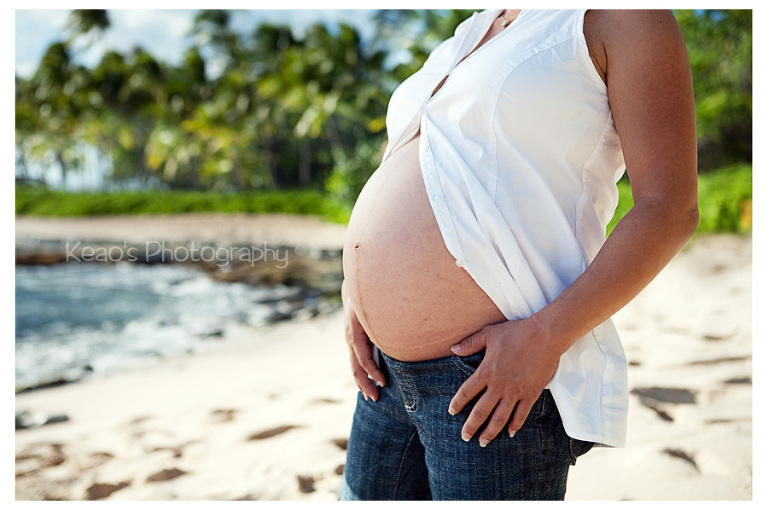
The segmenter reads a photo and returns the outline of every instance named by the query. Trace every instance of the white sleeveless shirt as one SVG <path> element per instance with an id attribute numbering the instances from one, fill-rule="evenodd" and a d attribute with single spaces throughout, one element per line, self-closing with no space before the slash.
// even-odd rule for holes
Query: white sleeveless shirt
<path id="1" fill-rule="evenodd" d="M 584 271 L 604 242 L 606 229 L 618 202 L 616 183 L 624 171 L 623 155 L 608 103 L 607 89 L 590 58 L 583 32 L 584 11 L 522 10 L 512 24 L 472 53 L 502 10 L 488 10 L 475 14 L 458 27 L 454 36 L 437 46 L 421 69 L 402 83 L 392 95 L 387 114 L 388 146 L 384 160 L 421 130 L 419 159 L 428 197 L 448 251 L 495 303 L 508 320 L 527 318 L 550 303 Z M 626 359 L 616 330 L 610 319 L 576 342 L 561 358 L 557 372 L 548 385 L 569 436 L 610 446 L 624 446 L 628 400 Z M 448 79 L 434 96 L 430 95 L 446 75 Z"/>

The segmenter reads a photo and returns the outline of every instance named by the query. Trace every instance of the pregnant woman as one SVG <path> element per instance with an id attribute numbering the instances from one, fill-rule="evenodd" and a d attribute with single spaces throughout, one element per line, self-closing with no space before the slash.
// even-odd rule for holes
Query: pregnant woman
<path id="1" fill-rule="evenodd" d="M 423 68 L 402 83 L 392 96 L 387 117 L 389 143 L 381 164 L 361 192 L 350 219 L 344 249 L 342 290 L 352 371 L 360 391 L 349 444 L 341 499 L 438 499 L 442 500 L 564 499 L 568 468 L 593 445 L 622 446 L 625 438 L 627 402 L 626 359 L 610 317 L 639 293 L 689 240 L 698 223 L 695 119 L 690 67 L 680 30 L 670 11 L 536 11 L 501 9 L 477 12 L 431 53 Z M 619 199 L 615 183 L 627 169 L 635 205 L 605 240 L 605 232 Z"/>

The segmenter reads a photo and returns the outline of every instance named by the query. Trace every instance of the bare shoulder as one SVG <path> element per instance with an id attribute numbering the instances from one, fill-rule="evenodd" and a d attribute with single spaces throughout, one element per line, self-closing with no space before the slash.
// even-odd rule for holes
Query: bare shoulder
<path id="1" fill-rule="evenodd" d="M 684 46 L 681 30 L 671 10 L 590 10 L 585 14 L 584 27 L 585 38 L 594 64 L 605 81 L 612 58 L 619 58 L 623 55 L 630 55 L 649 50 L 657 52 L 658 48 L 666 46 L 670 48 Z"/>
<path id="2" fill-rule="evenodd" d="M 696 140 L 695 106 L 691 69 L 682 32 L 672 12 L 667 10 L 598 10 L 589 12 L 585 18 L 584 30 L 596 67 L 601 68 L 607 87 L 610 106 L 620 141 L 636 204 L 640 197 L 685 196 L 679 203 L 688 203 L 691 194 L 695 197 L 697 145 Z"/>
<path id="3" fill-rule="evenodd" d="M 652 36 L 658 36 L 671 37 L 680 36 L 680 30 L 672 10 L 589 10 L 585 17 L 585 34 L 596 38 L 607 44 L 613 44 L 630 39 L 647 39 Z"/>

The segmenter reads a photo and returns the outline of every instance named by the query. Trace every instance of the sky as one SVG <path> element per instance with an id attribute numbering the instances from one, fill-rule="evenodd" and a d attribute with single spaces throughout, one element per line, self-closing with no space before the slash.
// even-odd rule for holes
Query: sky
<path id="1" fill-rule="evenodd" d="M 176 64 L 192 41 L 188 35 L 198 9 L 110 9 L 108 13 L 111 26 L 91 48 L 77 57 L 87 66 L 95 65 L 106 50 L 115 50 L 123 53 L 139 45 L 158 58 Z M 37 67 L 43 54 L 52 42 L 65 39 L 65 26 L 71 9 L 17 9 L 15 13 L 15 73 L 22 77 L 29 77 Z M 371 20 L 372 10 L 331 9 L 317 10 L 287 10 L 240 9 L 232 11 L 232 26 L 235 31 L 249 34 L 259 23 L 266 22 L 289 25 L 299 37 L 306 27 L 318 22 L 333 23 L 341 21 L 356 27 L 364 38 L 372 36 L 375 28 Z"/>
<path id="2" fill-rule="evenodd" d="M 316 2 L 285 0 L 269 2 L 283 10 L 264 9 L 264 0 L 225 0 L 219 4 L 187 0 L 184 4 L 185 9 L 178 9 L 180 2 L 166 0 L 119 2 L 114 0 L 86 1 L 81 0 L 76 7 L 83 8 L 108 8 L 112 26 L 87 54 L 78 56 L 88 65 L 96 64 L 105 50 L 113 49 L 120 52 L 125 52 L 140 44 L 152 54 L 171 63 L 176 63 L 191 42 L 186 36 L 199 9 L 217 7 L 233 10 L 233 29 L 248 33 L 260 22 L 283 23 L 290 25 L 299 36 L 302 29 L 318 21 L 327 22 L 343 21 L 357 27 L 364 38 L 371 36 L 376 28 L 370 19 L 373 8 L 472 8 L 472 2 L 420 0 L 361 3 L 353 0 L 326 0 L 322 3 L 323 9 L 310 9 L 317 6 Z M 11 0 L 15 9 L 10 33 L 15 33 L 15 71 L 19 76 L 28 77 L 36 68 L 44 52 L 52 42 L 64 38 L 64 29 L 70 9 L 61 9 L 62 3 L 48 0 Z M 539 0 L 537 7 L 562 7 L 563 2 Z M 646 0 L 641 6 L 656 8 L 665 6 L 654 0 Z M 711 7 L 708 0 L 698 0 L 693 7 Z M 492 5 L 481 4 L 477 9 L 505 6 L 500 1 Z M 612 6 L 613 2 L 597 2 L 596 8 L 602 3 Z M 364 5 L 370 9 L 352 9 Z M 690 5 L 677 5 L 681 8 L 690 8 Z M 677 3 L 690 4 L 686 0 Z M 747 4 L 741 8 L 751 8 Z"/>

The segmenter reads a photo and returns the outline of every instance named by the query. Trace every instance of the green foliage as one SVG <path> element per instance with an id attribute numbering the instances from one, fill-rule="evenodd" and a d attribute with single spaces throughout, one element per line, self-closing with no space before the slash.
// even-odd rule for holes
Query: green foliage
<path id="1" fill-rule="evenodd" d="M 319 192 L 303 190 L 269 190 L 246 193 L 236 193 L 165 191 L 81 192 L 52 191 L 34 187 L 16 186 L 16 215 L 58 216 L 72 216 L 193 213 L 266 213 L 320 215 L 330 221 L 344 223 L 348 221 L 351 208 Z"/>
<path id="2" fill-rule="evenodd" d="M 384 150 L 384 142 L 383 137 L 369 137 L 359 143 L 355 151 L 347 153 L 340 153 L 335 166 L 325 183 L 325 188 L 329 195 L 335 199 L 350 206 L 354 205 L 359 194 L 370 177 L 377 167 L 382 158 Z"/>
<path id="3" fill-rule="evenodd" d="M 28 163 L 61 167 L 65 177 L 85 168 L 84 146 L 97 147 L 99 160 L 109 169 L 108 188 L 127 183 L 181 190 L 208 190 L 231 193 L 283 189 L 325 190 L 330 198 L 343 206 L 338 215 L 344 216 L 381 159 L 381 148 L 385 142 L 385 118 L 389 97 L 399 83 L 421 67 L 430 52 L 472 14 L 473 10 L 377 10 L 377 33 L 369 43 L 351 26 L 315 24 L 298 37 L 288 27 L 262 24 L 246 36 L 233 30 L 231 10 L 199 10 L 190 34 L 195 42 L 178 64 L 168 64 L 140 47 L 124 52 L 108 51 L 93 69 L 78 64 L 78 52 L 95 42 L 109 27 L 109 10 L 73 10 L 68 23 L 68 40 L 52 42 L 31 79 L 16 78 L 16 127 L 17 175 L 25 178 Z M 703 171 L 752 161 L 752 13 L 748 10 L 679 10 L 675 13 L 686 40 L 691 62 L 696 98 L 700 166 Z M 117 209 L 136 207 L 144 198 L 125 198 L 125 204 L 115 197 Z M 191 209 L 207 207 L 202 199 L 183 206 Z M 91 205 L 94 211 L 109 211 L 113 205 Z M 401 58 L 387 62 L 389 52 Z M 159 201 L 155 210 L 170 206 Z"/>
<path id="4" fill-rule="evenodd" d="M 374 44 L 378 44 L 394 51 L 405 50 L 407 57 L 402 59 L 391 71 L 391 93 L 398 84 L 422 67 L 430 53 L 443 41 L 452 36 L 460 23 L 473 15 L 475 9 L 463 9 L 441 10 L 429 9 L 425 10 L 403 9 L 388 9 L 378 11 L 374 17 L 377 28 L 377 37 Z"/>
<path id="5" fill-rule="evenodd" d="M 751 206 L 752 202 L 752 165 L 737 164 L 700 177 L 699 186 L 700 232 L 715 232 L 719 231 L 736 232 L 745 232 L 751 230 L 752 222 Z"/>
<path id="6" fill-rule="evenodd" d="M 696 234 L 718 232 L 747 232 L 752 230 L 752 165 L 737 164 L 699 175 L 698 184 L 698 195 L 700 219 Z M 634 205 L 629 180 L 623 179 L 618 183 L 619 195 L 619 203 L 615 214 L 608 227 L 609 234 L 616 225 Z"/>
<path id="7" fill-rule="evenodd" d="M 71 12 L 67 23 L 67 27 L 72 34 L 71 39 L 81 35 L 85 35 L 94 30 L 101 32 L 109 28 L 110 24 L 109 18 L 106 10 L 100 9 L 82 10 L 76 9 Z"/>
<path id="8" fill-rule="evenodd" d="M 607 233 L 610 233 L 616 225 L 634 205 L 630 184 L 625 175 L 617 184 L 619 195 L 619 201 L 616 210 L 612 219 L 607 226 Z"/>
<path id="9" fill-rule="evenodd" d="M 700 168 L 705 171 L 731 164 L 751 162 L 752 152 L 752 10 L 678 10 L 675 14 L 686 41 L 692 70 L 696 107 Z"/>
<path id="10" fill-rule="evenodd" d="M 133 214 L 160 214 L 208 212 L 237 213 L 275 213 L 320 215 L 331 222 L 348 223 L 355 197 L 343 195 L 346 186 L 340 186 L 340 197 L 307 190 L 276 190 L 236 193 L 170 191 L 147 191 L 78 193 L 48 190 L 26 186 L 16 186 L 16 215 L 71 216 Z M 697 233 L 722 232 L 746 232 L 751 230 L 752 176 L 752 165 L 734 165 L 699 176 L 699 199 L 700 221 Z M 607 229 L 609 233 L 634 204 L 628 180 L 624 179 L 618 183 L 619 203 L 615 214 Z M 341 173 L 335 173 L 328 180 L 343 179 Z"/>

